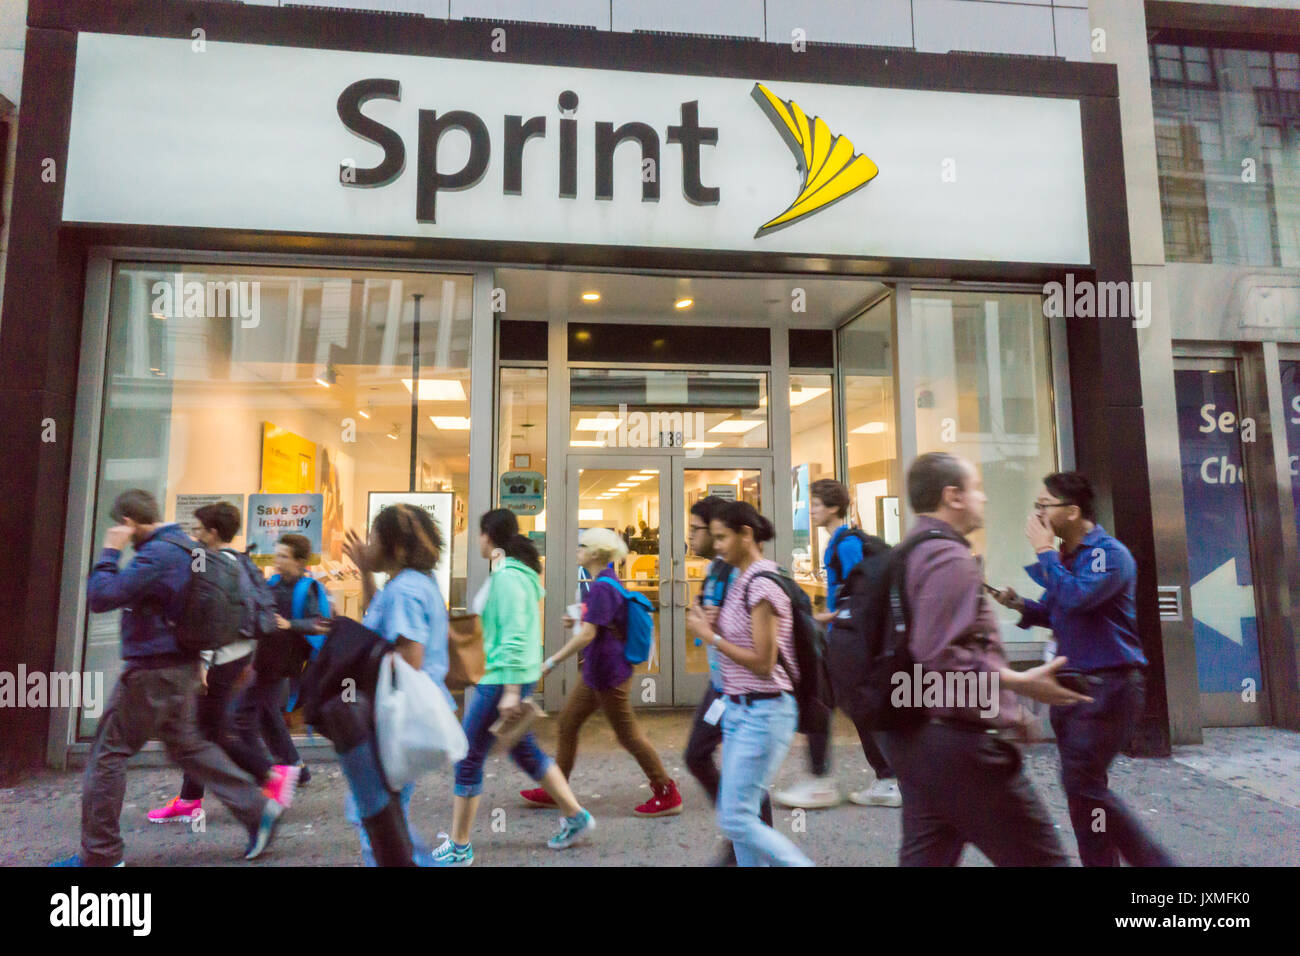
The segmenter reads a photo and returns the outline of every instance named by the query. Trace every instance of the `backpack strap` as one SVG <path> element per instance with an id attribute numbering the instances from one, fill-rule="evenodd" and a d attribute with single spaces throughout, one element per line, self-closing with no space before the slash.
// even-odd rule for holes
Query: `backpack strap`
<path id="1" fill-rule="evenodd" d="M 890 587 L 889 591 L 891 615 L 895 632 L 905 632 L 910 626 L 910 609 L 908 605 L 906 591 L 906 563 L 913 549 L 920 545 L 931 541 L 945 539 L 968 546 L 968 542 L 955 532 L 938 529 L 931 529 L 908 538 L 895 548 L 890 560 Z"/>
<path id="2" fill-rule="evenodd" d="M 314 585 L 316 591 L 319 615 L 327 618 L 330 610 L 328 598 L 320 581 L 305 573 L 295 585 L 291 608 L 291 617 L 296 620 L 302 618 L 305 610 L 307 595 Z"/>
<path id="3" fill-rule="evenodd" d="M 758 571 L 747 581 L 742 598 L 742 604 L 746 613 L 750 613 L 748 602 L 749 589 L 755 579 L 761 577 L 771 580 L 784 592 L 786 591 L 784 581 L 792 579 L 779 572 L 767 571 Z M 793 676 L 790 666 L 786 662 L 779 643 L 779 625 L 778 628 L 777 646 L 778 656 L 777 664 L 781 666 L 792 689 L 796 688 L 797 684 Z M 793 620 L 794 604 L 791 599 L 791 614 Z"/>

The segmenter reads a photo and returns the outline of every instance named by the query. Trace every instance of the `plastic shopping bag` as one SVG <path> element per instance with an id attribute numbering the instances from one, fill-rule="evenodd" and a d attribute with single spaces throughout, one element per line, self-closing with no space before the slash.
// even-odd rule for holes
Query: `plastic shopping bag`
<path id="1" fill-rule="evenodd" d="M 396 791 L 426 773 L 463 759 L 469 750 L 465 734 L 444 694 L 427 674 L 413 668 L 396 653 L 388 653 L 381 662 L 375 696 L 375 722 L 381 765 L 390 787 Z"/>

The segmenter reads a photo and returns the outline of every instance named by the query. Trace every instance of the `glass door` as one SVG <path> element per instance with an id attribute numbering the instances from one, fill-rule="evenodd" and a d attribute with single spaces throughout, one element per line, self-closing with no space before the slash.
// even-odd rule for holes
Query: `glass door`
<path id="1" fill-rule="evenodd" d="M 747 502 L 772 519 L 772 468 L 770 459 L 751 457 L 692 459 L 677 456 L 673 461 L 671 526 L 672 534 L 672 588 L 673 594 L 671 630 L 673 673 L 674 703 L 683 706 L 697 703 L 703 696 L 709 677 L 708 659 L 705 647 L 685 631 L 685 609 L 698 598 L 709 560 L 689 553 L 690 507 L 708 495 Z M 766 553 L 771 554 L 773 545 L 769 542 Z"/>
<path id="2" fill-rule="evenodd" d="M 590 584 L 575 558 L 580 532 L 590 528 L 607 528 L 620 536 L 628 548 L 628 556 L 612 566 L 624 588 L 643 594 L 650 600 L 655 627 L 654 645 L 649 660 L 635 667 L 630 696 L 635 707 L 674 704 L 672 643 L 662 640 L 663 634 L 672 633 L 669 577 L 671 532 L 665 519 L 676 512 L 669 507 L 671 469 L 668 459 L 662 456 L 594 455 L 568 457 L 569 513 L 566 565 L 565 604 L 585 603 Z M 575 663 L 564 679 L 565 692 L 580 677 Z"/>

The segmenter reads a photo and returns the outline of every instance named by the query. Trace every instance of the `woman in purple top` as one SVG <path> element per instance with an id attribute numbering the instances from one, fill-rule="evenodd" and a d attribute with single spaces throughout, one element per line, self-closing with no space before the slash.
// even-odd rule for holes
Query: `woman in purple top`
<path id="1" fill-rule="evenodd" d="M 582 532 L 576 559 L 592 578 L 580 623 L 567 615 L 563 618 L 567 629 L 579 625 L 573 636 L 557 653 L 543 663 L 543 675 L 574 653 L 582 651 L 581 679 L 571 691 L 561 713 L 556 761 L 567 780 L 575 760 L 579 731 L 586 720 L 599 708 L 603 711 L 621 746 L 635 758 L 651 784 L 652 797 L 634 810 L 639 816 L 654 817 L 680 814 L 683 805 L 676 786 L 635 719 L 629 697 L 634 667 L 625 657 L 627 610 L 622 586 L 610 563 L 619 563 L 628 555 L 627 547 L 621 537 L 609 529 L 597 528 Z M 521 795 L 530 803 L 541 806 L 555 806 L 543 789 L 522 791 Z"/>

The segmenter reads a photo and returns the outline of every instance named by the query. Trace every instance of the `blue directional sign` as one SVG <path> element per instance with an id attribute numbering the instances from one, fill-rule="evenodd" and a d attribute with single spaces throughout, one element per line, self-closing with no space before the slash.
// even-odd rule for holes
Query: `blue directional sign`
<path id="1" fill-rule="evenodd" d="M 1232 371 L 1176 370 L 1175 379 L 1181 453 L 1181 467 L 1191 588 L 1190 601 L 1193 619 L 1199 686 L 1202 693 L 1241 692 L 1246 678 L 1254 681 L 1255 689 L 1261 689 L 1261 669 L 1247 517 L 1247 502 L 1242 452 L 1243 424 L 1239 414 L 1235 377 Z M 1254 422 L 1245 424 L 1245 439 L 1253 440 Z"/>

